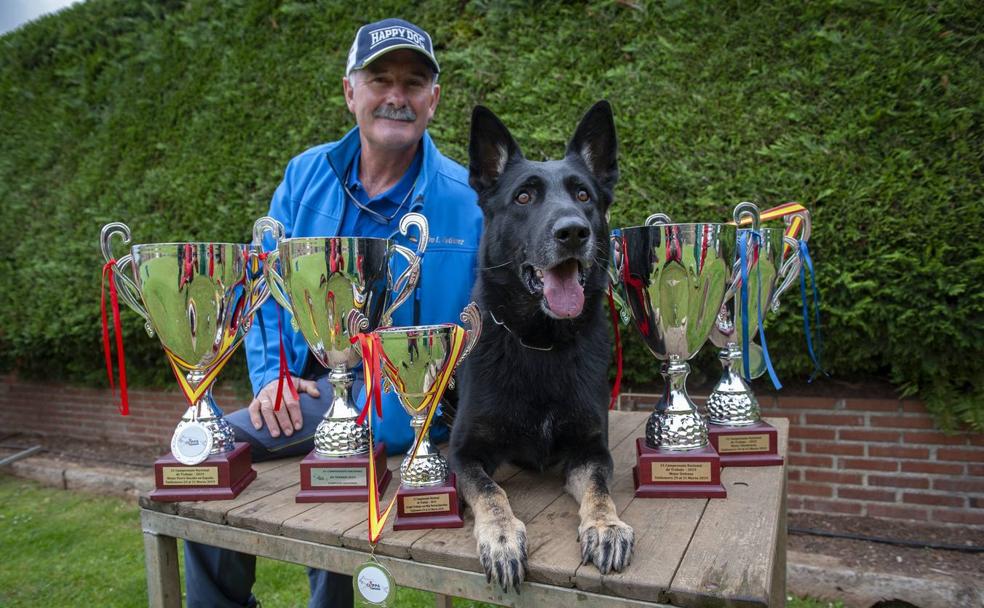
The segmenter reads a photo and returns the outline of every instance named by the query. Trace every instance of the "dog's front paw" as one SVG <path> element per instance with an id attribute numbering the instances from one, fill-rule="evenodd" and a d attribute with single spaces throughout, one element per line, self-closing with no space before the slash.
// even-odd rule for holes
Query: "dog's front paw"
<path id="1" fill-rule="evenodd" d="M 500 517 L 481 525 L 476 525 L 475 534 L 478 541 L 478 552 L 481 563 L 486 573 L 487 581 L 498 585 L 507 593 L 511 588 L 518 590 L 524 578 L 527 565 L 527 540 L 525 524 L 514 517 Z"/>
<path id="2" fill-rule="evenodd" d="M 629 565 L 634 541 L 634 533 L 632 528 L 616 517 L 597 519 L 589 523 L 582 523 L 578 530 L 582 554 L 582 563 L 593 562 L 602 574 L 606 574 L 612 571 L 620 571 Z"/>

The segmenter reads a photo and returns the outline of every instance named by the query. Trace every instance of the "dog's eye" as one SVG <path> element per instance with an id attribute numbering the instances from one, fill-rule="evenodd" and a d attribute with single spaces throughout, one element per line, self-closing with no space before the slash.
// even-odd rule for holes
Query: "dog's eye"
<path id="1" fill-rule="evenodd" d="M 584 189 L 579 189 L 576 194 L 577 200 L 581 202 L 587 202 L 590 200 L 590 196 L 588 192 Z"/>
<path id="2" fill-rule="evenodd" d="M 525 190 L 521 190 L 515 198 L 515 202 L 521 205 L 529 204 L 532 200 L 532 196 Z"/>

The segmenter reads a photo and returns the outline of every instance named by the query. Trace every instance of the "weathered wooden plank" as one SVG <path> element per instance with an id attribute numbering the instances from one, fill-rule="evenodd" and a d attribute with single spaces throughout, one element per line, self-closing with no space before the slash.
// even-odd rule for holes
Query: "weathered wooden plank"
<path id="1" fill-rule="evenodd" d="M 300 481 L 300 470 L 297 465 L 283 470 L 283 476 L 277 481 L 290 484 L 283 489 L 228 511 L 225 519 L 229 525 L 251 529 L 270 534 L 280 534 L 282 525 L 287 520 L 296 515 L 310 510 L 318 505 L 314 503 L 297 503 L 296 498 Z"/>
<path id="2" fill-rule="evenodd" d="M 148 601 L 150 608 L 181 608 L 181 599 L 177 547 L 176 538 L 144 531 L 145 563 L 147 578 Z"/>
<path id="3" fill-rule="evenodd" d="M 276 492 L 297 482 L 298 476 L 299 458 L 294 458 L 262 462 L 252 465 L 257 472 L 257 477 L 236 499 L 220 501 L 177 502 L 177 514 L 215 523 L 225 523 L 225 516 L 231 510 L 250 503 L 263 497 Z"/>
<path id="4" fill-rule="evenodd" d="M 579 504 L 565 492 L 527 524 L 530 547 L 530 579 L 546 583 L 573 587 L 576 574 L 581 564 L 580 544 L 577 538 L 577 531 L 580 523 Z M 632 497 L 631 467 L 635 460 L 634 443 L 638 433 L 643 432 L 647 415 L 642 413 L 610 412 L 610 435 L 615 432 L 611 446 L 614 468 L 614 474 L 611 490 L 617 511 L 625 508 Z"/>
<path id="5" fill-rule="evenodd" d="M 728 492 L 727 499 L 709 501 L 685 556 L 670 586 L 669 599 L 675 604 L 684 607 L 718 604 L 739 607 L 781 605 L 781 598 L 772 598 L 774 563 L 780 557 L 778 544 L 781 536 L 779 527 L 783 502 L 785 471 L 783 467 L 730 467 L 722 470 L 722 480 Z M 780 454 L 786 454 L 788 421 L 784 419 L 768 419 L 778 429 Z"/>

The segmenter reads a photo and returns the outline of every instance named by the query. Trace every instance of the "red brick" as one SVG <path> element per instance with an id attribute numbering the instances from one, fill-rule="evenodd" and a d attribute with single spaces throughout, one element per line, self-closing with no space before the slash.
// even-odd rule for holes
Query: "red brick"
<path id="1" fill-rule="evenodd" d="M 833 500 L 813 499 L 802 499 L 802 509 L 808 511 L 857 515 L 861 515 L 863 507 L 862 503 Z"/>
<path id="2" fill-rule="evenodd" d="M 923 489 L 928 489 L 930 484 L 927 478 L 921 477 L 893 476 L 868 475 L 867 480 L 869 486 L 906 488 Z"/>
<path id="3" fill-rule="evenodd" d="M 932 520 L 940 522 L 953 523 L 980 526 L 984 526 L 984 511 L 938 509 L 934 509 L 932 513 Z"/>
<path id="4" fill-rule="evenodd" d="M 902 408 L 900 401 L 892 399 L 847 398 L 844 403 L 846 409 L 851 410 L 878 411 L 898 411 Z"/>
<path id="5" fill-rule="evenodd" d="M 888 490 L 845 487 L 839 487 L 837 491 L 838 498 L 868 501 L 888 502 L 895 503 L 895 492 Z"/>
<path id="6" fill-rule="evenodd" d="M 788 440 L 788 451 L 791 453 L 803 453 L 803 442 L 799 440 Z"/>
<path id="7" fill-rule="evenodd" d="M 972 463 L 967 465 L 967 471 L 969 475 L 976 476 L 984 476 L 984 464 L 974 464 Z"/>
<path id="8" fill-rule="evenodd" d="M 794 511 L 802 509 L 803 501 L 802 497 L 789 496 L 787 499 L 787 510 Z"/>
<path id="9" fill-rule="evenodd" d="M 789 435 L 791 438 L 802 439 L 811 439 L 832 440 L 836 440 L 836 430 L 832 429 L 809 427 L 801 427 L 797 426 L 789 429 Z"/>
<path id="10" fill-rule="evenodd" d="M 874 503 L 867 505 L 867 515 L 873 517 L 882 517 L 894 519 L 901 519 L 923 521 L 928 520 L 929 513 L 927 509 L 918 507 L 881 504 Z"/>
<path id="11" fill-rule="evenodd" d="M 788 484 L 788 490 L 789 494 L 803 496 L 826 497 L 832 497 L 833 493 L 830 486 L 805 483 L 792 482 Z"/>
<path id="12" fill-rule="evenodd" d="M 827 454 L 853 456 L 864 456 L 864 445 L 859 444 L 854 444 L 832 443 L 812 441 L 805 443 L 804 448 L 805 453 L 810 454 Z"/>
<path id="13" fill-rule="evenodd" d="M 959 435 L 947 435 L 941 432 L 935 431 L 912 431 L 910 432 L 905 432 L 903 442 L 907 444 L 923 444 L 946 445 L 966 445 L 967 441 L 965 436 Z"/>
<path id="14" fill-rule="evenodd" d="M 965 500 L 963 496 L 958 496 L 939 494 L 905 492 L 903 495 L 903 502 L 909 504 L 918 504 L 936 506 L 965 507 Z"/>
<path id="15" fill-rule="evenodd" d="M 819 470 L 808 470 L 803 471 L 805 480 L 810 482 L 861 485 L 863 484 L 863 478 L 861 474 Z"/>
<path id="16" fill-rule="evenodd" d="M 854 459 L 848 459 L 840 460 L 840 468 L 845 469 L 850 469 L 894 472 L 898 470 L 898 462 L 893 460 Z"/>
<path id="17" fill-rule="evenodd" d="M 929 458 L 929 448 L 910 448 L 898 446 L 890 446 L 868 445 L 868 455 L 872 457 L 879 457 L 905 459 L 920 460 L 925 460 Z"/>
<path id="18" fill-rule="evenodd" d="M 892 443 L 898 443 L 901 437 L 901 433 L 897 431 L 891 431 L 839 429 L 839 439 L 849 441 L 858 441 Z"/>
<path id="19" fill-rule="evenodd" d="M 964 493 L 977 493 L 984 494 L 984 480 L 968 479 L 969 478 L 959 479 L 942 479 L 938 478 L 933 480 L 933 490 L 957 492 Z"/>
<path id="20" fill-rule="evenodd" d="M 788 457 L 789 465 L 795 467 L 807 467 L 828 468 L 828 469 L 833 467 L 833 459 L 828 456 L 812 456 L 796 454 L 790 454 Z"/>
<path id="21" fill-rule="evenodd" d="M 801 474 L 801 470 L 797 469 L 787 469 L 787 481 L 800 481 L 802 478 Z"/>
<path id="22" fill-rule="evenodd" d="M 958 464 L 912 461 L 905 461 L 901 463 L 901 471 L 905 473 L 919 473 L 949 475 L 963 475 L 965 466 Z M 980 475 L 984 475 L 983 471 Z"/>
<path id="23" fill-rule="evenodd" d="M 978 509 L 984 509 L 984 497 L 970 497 L 970 504 L 971 508 Z"/>
<path id="24" fill-rule="evenodd" d="M 791 397 L 781 396 L 776 398 L 776 407 L 784 409 L 819 409 L 827 411 L 832 410 L 837 406 L 837 399 L 826 397 Z"/>
<path id="25" fill-rule="evenodd" d="M 911 400 L 904 400 L 901 402 L 903 411 L 907 413 L 919 413 L 926 414 L 927 412 L 925 404 L 919 401 Z"/>
<path id="26" fill-rule="evenodd" d="M 864 426 L 864 417 L 857 415 L 831 414 L 815 414 L 809 413 L 805 415 L 806 420 L 806 424 L 810 425 L 833 426 Z"/>
<path id="27" fill-rule="evenodd" d="M 939 448 L 937 451 L 937 459 L 947 461 L 980 462 L 984 459 L 984 450 L 979 450 L 969 449 L 965 450 L 950 448 Z"/>
<path id="28" fill-rule="evenodd" d="M 911 416 L 871 416 L 869 424 L 873 427 L 902 428 L 907 429 L 935 429 L 934 421 L 928 416 L 921 416 L 917 417 Z"/>

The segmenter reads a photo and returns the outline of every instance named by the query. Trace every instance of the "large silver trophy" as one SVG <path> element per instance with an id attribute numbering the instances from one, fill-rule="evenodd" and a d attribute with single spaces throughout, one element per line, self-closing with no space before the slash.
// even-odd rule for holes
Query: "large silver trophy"
<path id="1" fill-rule="evenodd" d="M 766 363 L 762 347 L 751 341 L 759 329 L 759 322 L 770 311 L 778 310 L 781 295 L 795 282 L 801 267 L 797 239 L 787 236 L 784 229 L 759 227 L 759 209 L 752 203 L 741 203 L 735 208 L 734 219 L 737 224 L 750 224 L 750 228 L 738 228 L 738 238 L 744 241 L 746 250 L 745 275 L 747 279 L 747 316 L 748 346 L 743 349 L 743 319 L 740 293 L 742 281 L 741 260 L 736 251 L 733 274 L 735 278 L 710 335 L 710 341 L 720 349 L 718 356 L 724 372 L 706 402 L 711 443 L 720 454 L 722 466 L 764 466 L 781 464 L 784 460 L 777 453 L 778 438 L 776 429 L 761 420 L 760 406 L 753 392 L 743 377 L 743 351 L 747 352 L 750 377 L 757 378 L 766 372 Z M 803 223 L 799 240 L 808 240 L 812 230 L 809 212 L 803 211 L 784 218 L 787 228 L 797 217 Z"/>
<path id="2" fill-rule="evenodd" d="M 257 475 L 252 468 L 249 444 L 235 442 L 232 428 L 224 419 L 212 396 L 212 387 L 216 376 L 246 336 L 255 313 L 270 294 L 266 282 L 259 270 L 260 242 L 265 231 L 281 238 L 284 228 L 273 219 L 264 217 L 254 223 L 253 244 L 201 242 L 140 244 L 132 246 L 129 253 L 113 263 L 111 267 L 122 301 L 144 318 L 147 334 L 159 338 L 172 368 L 190 405 L 174 432 L 171 443 L 171 453 L 155 463 L 156 490 L 149 495 L 151 499 L 161 501 L 228 499 L 237 496 Z M 131 231 L 124 223 L 114 222 L 103 227 L 100 239 L 102 252 L 108 263 L 114 260 L 111 244 L 114 237 L 119 237 L 124 245 L 130 243 Z"/>
<path id="3" fill-rule="evenodd" d="M 361 361 L 360 349 L 350 341 L 356 335 L 389 324 L 393 311 L 411 295 L 419 278 L 421 257 L 426 250 L 429 234 L 426 218 L 416 213 L 407 213 L 400 222 L 400 233 L 406 236 L 411 227 L 417 227 L 417 250 L 413 251 L 388 239 L 357 237 L 327 237 L 293 238 L 280 241 L 276 250 L 268 254 L 265 269 L 272 296 L 292 315 L 292 322 L 304 337 L 313 355 L 321 365 L 330 370 L 328 379 L 333 388 L 332 403 L 316 430 L 314 450 L 301 462 L 301 489 L 296 498 L 298 502 L 341 502 L 366 500 L 368 493 L 368 458 L 376 458 L 376 469 L 386 472 L 379 483 L 380 492 L 384 491 L 391 475 L 385 465 L 385 445 L 377 444 L 374 455 L 369 454 L 368 426 L 357 422 L 361 410 L 352 402 L 351 390 L 355 377 L 351 370 Z M 391 275 L 390 264 L 396 254 L 406 260 L 407 267 L 395 280 Z"/>
<path id="4" fill-rule="evenodd" d="M 476 304 L 470 303 L 459 316 L 467 329 L 451 324 L 387 328 L 376 330 L 382 349 L 382 371 L 386 379 L 387 388 L 395 391 L 402 406 L 411 417 L 411 425 L 415 432 L 415 439 L 401 465 L 401 485 L 397 493 L 397 513 L 394 530 L 461 527 L 463 523 L 454 474 L 450 471 L 447 460 L 432 443 L 427 432 L 429 421 L 451 379 L 455 367 L 469 354 L 481 333 L 481 316 Z"/>
<path id="5" fill-rule="evenodd" d="M 613 272 L 618 280 L 633 323 L 651 353 L 662 362 L 661 370 L 666 386 L 662 399 L 647 423 L 645 439 L 637 439 L 636 497 L 725 497 L 726 493 L 720 481 L 720 465 L 717 453 L 709 444 L 706 423 L 687 394 L 686 379 L 690 368 L 687 362 L 699 351 L 712 329 L 729 287 L 737 227 L 715 223 L 673 224 L 665 215 L 656 214 L 647 219 L 646 225 L 620 229 L 613 237 Z"/>

